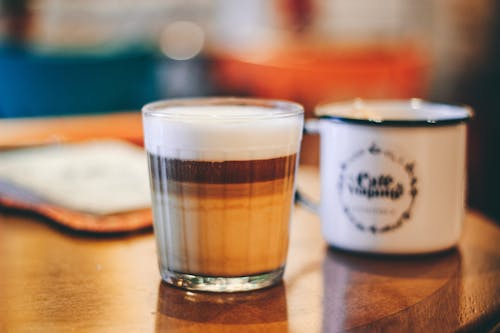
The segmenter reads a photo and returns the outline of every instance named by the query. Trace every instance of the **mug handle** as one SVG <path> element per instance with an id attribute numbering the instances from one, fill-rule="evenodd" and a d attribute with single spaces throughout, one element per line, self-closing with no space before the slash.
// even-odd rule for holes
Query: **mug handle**
<path id="1" fill-rule="evenodd" d="M 315 202 L 309 198 L 305 195 L 297 188 L 295 192 L 294 199 L 295 203 L 302 206 L 313 213 L 319 215 L 319 203 Z M 311 134 L 319 134 L 319 124 L 320 126 L 319 120 L 315 119 L 310 119 L 305 121 L 303 132 L 304 135 Z"/>

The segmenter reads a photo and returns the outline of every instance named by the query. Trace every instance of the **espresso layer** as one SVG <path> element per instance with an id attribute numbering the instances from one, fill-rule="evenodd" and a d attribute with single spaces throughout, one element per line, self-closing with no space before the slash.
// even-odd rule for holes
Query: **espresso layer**
<path id="1" fill-rule="evenodd" d="M 296 154 L 292 155 L 269 159 L 258 160 L 214 161 L 198 161 L 167 158 L 152 154 L 148 154 L 150 165 L 156 167 L 168 181 L 186 182 L 216 184 L 225 184 L 244 183 L 261 182 L 284 178 L 295 172 L 296 158 Z"/>
<path id="2" fill-rule="evenodd" d="M 256 182 L 241 183 L 221 184 L 195 183 L 191 182 L 167 181 L 162 184 L 157 184 L 161 187 L 165 186 L 166 192 L 170 195 L 175 195 L 181 197 L 189 197 L 194 196 L 200 199 L 217 199 L 238 198 L 242 197 L 274 195 L 276 193 L 280 193 L 288 190 L 290 186 L 290 178 L 281 178 L 275 180 Z"/>

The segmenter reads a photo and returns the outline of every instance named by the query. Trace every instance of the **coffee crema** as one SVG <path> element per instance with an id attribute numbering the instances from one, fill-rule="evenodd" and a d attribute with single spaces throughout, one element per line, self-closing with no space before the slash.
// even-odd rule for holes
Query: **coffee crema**
<path id="1" fill-rule="evenodd" d="M 151 178 L 155 231 L 160 237 L 158 248 L 162 269 L 189 274 L 207 276 L 238 276 L 253 275 L 268 272 L 284 266 L 288 247 L 288 232 L 294 187 L 294 178 L 297 159 L 297 154 L 265 159 L 216 161 L 186 160 L 158 155 L 148 152 Z"/>

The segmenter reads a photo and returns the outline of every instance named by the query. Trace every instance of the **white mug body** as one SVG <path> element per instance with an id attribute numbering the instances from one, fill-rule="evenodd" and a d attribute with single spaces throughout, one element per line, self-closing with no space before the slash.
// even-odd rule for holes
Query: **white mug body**
<path id="1" fill-rule="evenodd" d="M 321 202 L 319 208 L 324 239 L 333 247 L 355 251 L 390 254 L 418 254 L 444 250 L 455 246 L 460 238 L 465 209 L 466 169 L 466 124 L 461 122 L 438 126 L 386 126 L 346 122 L 329 119 L 319 119 L 321 166 Z"/>

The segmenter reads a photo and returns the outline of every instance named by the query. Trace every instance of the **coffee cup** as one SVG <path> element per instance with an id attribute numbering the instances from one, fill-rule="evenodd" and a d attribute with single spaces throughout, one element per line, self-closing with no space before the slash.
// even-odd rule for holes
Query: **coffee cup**
<path id="1" fill-rule="evenodd" d="M 466 174 L 466 123 L 472 116 L 472 110 L 468 107 L 432 103 L 417 99 L 403 100 L 358 100 L 325 104 L 315 107 L 316 118 L 305 123 L 306 133 L 320 133 L 320 161 L 321 195 L 320 203 L 316 207 L 322 223 L 322 234 L 330 246 L 345 250 L 385 254 L 419 254 L 445 250 L 456 245 L 461 235 L 465 206 Z"/>
<path id="2" fill-rule="evenodd" d="M 293 201 L 294 183 L 303 126 L 303 109 L 300 105 L 290 102 L 256 99 L 232 98 L 202 98 L 159 101 L 143 106 L 143 119 L 145 146 L 148 155 L 154 226 L 160 270 L 163 280 L 172 285 L 191 290 L 219 292 L 236 292 L 263 288 L 278 283 L 283 275 L 289 240 L 289 226 Z"/>

